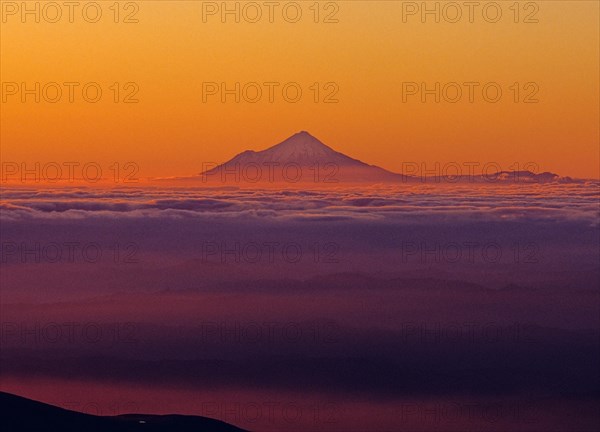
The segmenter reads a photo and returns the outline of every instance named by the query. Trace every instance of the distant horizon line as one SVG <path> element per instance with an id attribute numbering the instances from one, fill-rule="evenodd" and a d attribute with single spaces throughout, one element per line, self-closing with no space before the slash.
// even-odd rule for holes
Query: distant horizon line
<path id="1" fill-rule="evenodd" d="M 243 164 L 234 161 L 243 157 L 258 157 L 288 145 L 292 147 L 298 142 L 302 149 L 326 151 L 337 157 L 346 158 L 365 169 L 370 168 L 377 169 L 389 176 L 404 177 L 406 181 L 426 183 L 438 179 L 447 183 L 459 183 L 469 179 L 481 179 L 492 184 L 499 175 L 534 177 L 552 177 L 543 183 L 600 181 L 600 173 L 595 177 L 582 177 L 560 174 L 554 171 L 538 169 L 537 163 L 531 162 L 520 164 L 515 162 L 510 164 L 508 169 L 502 167 L 500 163 L 493 161 L 482 162 L 466 161 L 426 162 L 404 161 L 397 172 L 352 157 L 329 146 L 305 129 L 301 129 L 281 141 L 260 150 L 247 149 L 237 153 L 223 162 L 205 161 L 199 162 L 200 170 L 192 174 L 164 174 L 139 176 L 140 168 L 136 162 L 116 163 L 102 165 L 96 162 L 27 162 L 3 161 L 0 165 L 0 184 L 22 183 L 27 184 L 46 183 L 51 184 L 72 183 L 96 183 L 109 181 L 116 178 L 124 180 L 116 183 L 130 183 L 192 180 L 209 175 L 211 171 L 222 169 L 233 163 L 244 170 L 253 169 L 291 168 L 296 167 L 316 170 L 325 166 L 338 169 L 346 166 L 324 158 L 307 164 L 302 159 L 281 161 L 267 161 L 247 162 Z M 263 184 L 264 180 L 246 182 Z M 302 181 L 298 183 L 314 183 L 311 181 Z M 519 183 L 532 183 L 524 181 Z"/>

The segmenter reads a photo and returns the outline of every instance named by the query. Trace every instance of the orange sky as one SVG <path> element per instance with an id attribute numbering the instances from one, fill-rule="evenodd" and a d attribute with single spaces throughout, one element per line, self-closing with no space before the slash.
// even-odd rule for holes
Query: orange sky
<path id="1" fill-rule="evenodd" d="M 222 21 L 218 15 L 202 17 L 202 1 L 138 1 L 137 23 L 114 23 L 113 1 L 101 1 L 103 15 L 98 23 L 87 23 L 77 9 L 70 24 L 66 7 L 59 23 L 34 22 L 34 16 L 21 23 L 20 11 L 11 16 L 6 5 L 22 2 L 2 2 L 1 52 L 2 110 L 2 162 L 96 162 L 103 166 L 131 161 L 140 167 L 139 177 L 195 174 L 205 162 L 221 162 L 246 149 L 263 149 L 300 130 L 307 130 L 338 151 L 393 171 L 401 171 L 403 162 L 434 163 L 494 162 L 504 169 L 534 161 L 540 169 L 577 177 L 599 177 L 599 23 L 599 4 L 595 1 L 538 1 L 537 23 L 514 23 L 513 1 L 501 2 L 503 15 L 499 22 L 489 23 L 477 9 L 472 24 L 465 15 L 458 23 L 421 21 L 419 15 L 402 17 L 407 3 L 388 1 L 337 1 L 336 23 L 314 23 L 313 1 L 301 2 L 303 16 L 298 23 L 288 23 L 277 8 L 271 24 L 266 16 L 258 23 Z M 474 103 L 469 103 L 466 92 L 458 103 L 420 102 L 419 94 L 403 101 L 402 82 L 425 82 L 430 88 L 437 82 L 495 82 L 504 90 L 499 103 L 485 102 L 477 89 Z M 218 95 L 202 102 L 202 82 L 224 82 L 233 87 L 235 82 L 297 82 L 304 92 L 300 103 L 288 103 L 277 89 L 274 103 L 268 103 L 267 86 L 259 102 L 220 102 Z M 34 82 L 79 82 L 73 103 L 69 103 L 67 86 L 59 103 L 34 102 L 32 96 L 23 104 L 20 93 L 8 95 L 12 81 L 34 87 Z M 112 83 L 136 82 L 138 104 L 113 103 Z M 538 103 L 513 103 L 512 83 L 536 82 Z M 337 103 L 314 103 L 311 84 L 334 82 L 338 86 Z M 104 93 L 99 103 L 84 102 L 80 88 L 87 82 L 98 82 Z M 336 7 L 321 1 L 319 21 Z M 122 1 L 120 21 L 133 9 Z M 522 2 L 520 21 L 529 13 Z M 269 12 L 262 2 L 258 2 L 264 14 Z M 45 17 L 52 19 L 55 12 L 48 10 Z M 121 89 L 120 98 L 129 92 Z"/>

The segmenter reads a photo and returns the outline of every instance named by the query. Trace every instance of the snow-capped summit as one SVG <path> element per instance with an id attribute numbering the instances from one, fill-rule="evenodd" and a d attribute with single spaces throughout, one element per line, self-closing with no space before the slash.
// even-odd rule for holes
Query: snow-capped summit
<path id="1" fill-rule="evenodd" d="M 332 149 L 324 144 L 306 131 L 302 131 L 297 133 L 280 143 L 262 152 L 263 155 L 270 158 L 275 161 L 293 161 L 295 162 L 307 160 L 322 160 L 331 157 L 337 153 Z"/>
<path id="2" fill-rule="evenodd" d="M 239 154 L 224 165 L 235 163 L 256 163 L 260 164 L 265 163 L 298 164 L 302 166 L 309 166 L 317 164 L 321 165 L 334 163 L 339 165 L 360 166 L 369 166 L 334 150 L 330 147 L 326 145 L 306 131 L 301 131 L 291 136 L 282 142 L 267 149 L 259 152 L 251 151 L 246 151 Z"/>

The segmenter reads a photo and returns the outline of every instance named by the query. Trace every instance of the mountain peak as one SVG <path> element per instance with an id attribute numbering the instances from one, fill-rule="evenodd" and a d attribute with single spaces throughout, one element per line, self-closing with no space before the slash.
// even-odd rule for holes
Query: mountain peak
<path id="1" fill-rule="evenodd" d="M 261 152 L 266 155 L 272 156 L 274 160 L 299 161 L 310 159 L 318 159 L 330 156 L 336 153 L 336 152 L 306 131 L 300 131 L 280 143 Z"/>
<path id="2" fill-rule="evenodd" d="M 375 166 L 371 166 L 336 151 L 322 142 L 305 130 L 301 130 L 279 143 L 262 151 L 254 151 L 248 150 L 240 153 L 232 159 L 212 169 L 201 174 L 206 177 L 221 173 L 219 177 L 223 179 L 227 177 L 226 172 L 243 172 L 248 167 L 252 167 L 262 169 L 269 166 L 278 166 L 279 177 L 289 175 L 287 169 L 291 166 L 300 168 L 299 173 L 305 181 L 314 181 L 315 175 L 320 179 L 325 176 L 330 183 L 342 181 L 353 182 L 366 182 L 375 183 L 387 180 L 393 180 L 398 181 L 402 176 Z M 263 172 L 259 172 L 263 178 Z"/>
<path id="3" fill-rule="evenodd" d="M 203 181 L 215 180 L 224 183 L 228 181 L 256 183 L 260 181 L 275 182 L 279 181 L 294 182 L 298 181 L 330 183 L 364 183 L 375 184 L 379 183 L 420 182 L 424 183 L 428 181 L 453 183 L 457 182 L 486 184 L 491 182 L 506 183 L 537 183 L 572 182 L 571 178 L 563 178 L 548 172 L 537 174 L 527 171 L 502 171 L 494 175 L 464 175 L 456 177 L 432 176 L 417 176 L 394 173 L 374 165 L 369 165 L 335 150 L 325 144 L 304 129 L 288 137 L 282 142 L 260 151 L 247 150 L 240 153 L 228 161 L 200 174 Z"/>

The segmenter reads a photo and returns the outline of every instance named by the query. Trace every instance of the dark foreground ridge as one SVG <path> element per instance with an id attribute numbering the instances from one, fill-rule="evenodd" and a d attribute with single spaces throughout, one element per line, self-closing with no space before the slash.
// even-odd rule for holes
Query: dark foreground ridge
<path id="1" fill-rule="evenodd" d="M 2 430 L 10 432 L 40 432 L 44 431 L 69 432 L 128 432 L 132 431 L 165 432 L 247 432 L 241 429 L 223 422 L 205 417 L 181 415 L 157 415 L 133 414 L 114 416 L 97 416 L 71 411 L 4 392 L 0 392 L 0 409 Z"/>

